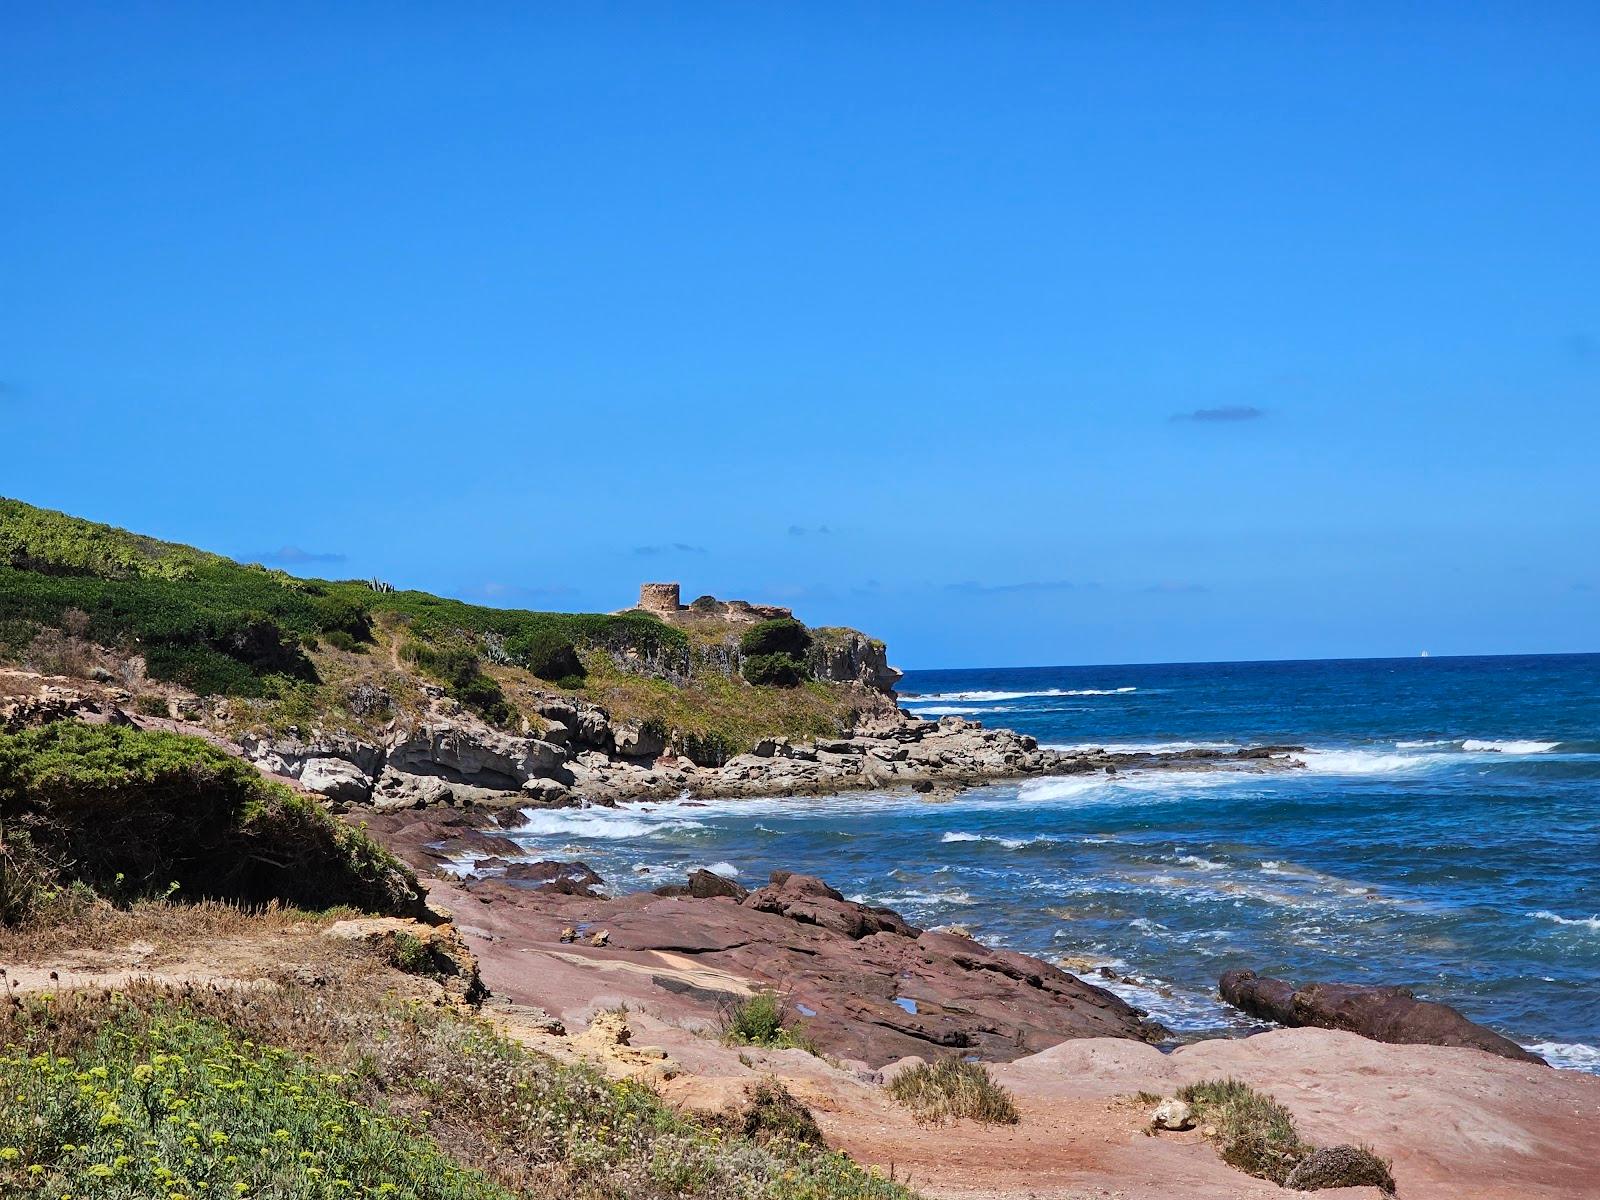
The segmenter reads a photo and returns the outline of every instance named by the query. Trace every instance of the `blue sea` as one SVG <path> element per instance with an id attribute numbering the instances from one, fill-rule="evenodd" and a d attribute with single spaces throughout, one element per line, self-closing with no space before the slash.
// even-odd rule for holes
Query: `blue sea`
<path id="1" fill-rule="evenodd" d="M 1406 984 L 1423 997 L 1450 1003 L 1565 1067 L 1600 1072 L 1600 655 L 933 670 L 909 673 L 900 686 L 903 707 L 930 716 L 953 714 L 1034 734 L 1046 745 L 1133 749 L 1302 743 L 1304 769 L 1272 774 L 1135 772 L 1028 780 L 976 789 L 951 799 L 865 794 L 829 798 L 665 803 L 530 813 L 518 836 L 536 853 L 583 858 L 618 889 L 653 887 L 704 865 L 755 887 L 776 867 L 818 874 L 852 897 L 890 906 L 925 925 L 960 923 L 980 939 L 1040 956 L 1110 967 L 1120 979 L 1105 984 L 1186 1037 L 1241 1031 L 1252 1024 L 1216 999 L 1217 976 L 1235 966 L 1290 978 Z"/>

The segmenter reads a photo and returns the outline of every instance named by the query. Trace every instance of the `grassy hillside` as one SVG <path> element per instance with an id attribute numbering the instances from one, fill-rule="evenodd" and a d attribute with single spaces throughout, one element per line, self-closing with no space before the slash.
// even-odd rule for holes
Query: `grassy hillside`
<path id="1" fill-rule="evenodd" d="M 336 822 L 314 801 L 264 778 L 250 766 L 197 738 L 125 727 L 62 721 L 14 734 L 0 734 L 0 923 L 51 920 L 51 911 L 101 900 L 123 903 L 155 895 L 225 899 L 258 905 L 280 899 L 309 909 L 343 905 L 384 912 L 407 912 L 419 907 L 421 892 L 411 872 L 361 833 Z"/>
<path id="2" fill-rule="evenodd" d="M 737 647 L 725 630 L 683 630 L 642 612 L 583 614 L 490 608 L 370 581 L 306 579 L 0 498 L 0 660 L 67 676 L 109 669 L 132 690 L 176 691 L 232 699 L 233 724 L 275 727 L 297 723 L 370 730 L 417 705 L 420 683 L 436 684 L 487 719 L 508 729 L 537 724 L 536 694 L 557 691 L 603 703 L 620 719 L 654 720 L 693 736 L 721 738 L 735 752 L 763 734 L 809 735 L 834 732 L 862 702 L 855 689 L 829 683 L 785 688 L 752 686 L 735 671 Z M 382 696 L 376 706 L 351 696 Z"/>

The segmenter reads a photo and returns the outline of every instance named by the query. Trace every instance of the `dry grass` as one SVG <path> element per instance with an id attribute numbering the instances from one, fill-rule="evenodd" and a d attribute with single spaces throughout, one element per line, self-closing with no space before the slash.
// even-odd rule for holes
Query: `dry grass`
<path id="1" fill-rule="evenodd" d="M 1305 1191 L 1349 1187 L 1374 1187 L 1391 1196 L 1396 1193 L 1396 1185 L 1392 1173 L 1392 1163 L 1364 1145 L 1339 1145 L 1315 1150 L 1290 1172 L 1285 1182 L 1286 1188 Z"/>
<path id="2" fill-rule="evenodd" d="M 908 1108 L 919 1122 L 939 1124 L 949 1120 L 969 1119 L 989 1124 L 1017 1124 L 1021 1117 L 1010 1091 L 994 1081 L 986 1065 L 950 1057 L 908 1068 L 895 1075 L 886 1085 L 890 1096 Z"/>
<path id="3" fill-rule="evenodd" d="M 71 952 L 116 950 L 138 940 L 155 948 L 147 958 L 155 963 L 221 940 L 263 937 L 291 930 L 321 928 L 344 916 L 354 915 L 354 909 L 310 913 L 272 903 L 264 907 L 248 908 L 216 900 L 189 904 L 166 900 L 145 900 L 124 908 L 116 907 L 86 891 L 67 889 L 56 906 L 18 926 L 0 925 L 0 961 L 21 965 L 53 961 Z"/>
<path id="4" fill-rule="evenodd" d="M 1275 1100 L 1236 1079 L 1219 1079 L 1189 1085 L 1178 1091 L 1178 1098 L 1190 1104 L 1200 1122 L 1216 1127 L 1215 1145 L 1224 1161 L 1248 1174 L 1283 1185 L 1291 1173 L 1314 1149 L 1301 1139 L 1291 1114 Z"/>

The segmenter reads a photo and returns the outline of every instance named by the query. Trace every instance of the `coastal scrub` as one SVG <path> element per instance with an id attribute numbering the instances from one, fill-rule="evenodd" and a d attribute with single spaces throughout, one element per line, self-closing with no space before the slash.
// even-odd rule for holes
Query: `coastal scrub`
<path id="1" fill-rule="evenodd" d="M 355 983 L 311 987 L 287 983 L 262 993 L 131 985 L 126 992 L 69 992 L 24 998 L 0 1007 L 0 1085 L 9 1102 L 0 1111 L 0 1194 L 90 1200 L 272 1197 L 276 1200 L 394 1197 L 398 1200 L 655 1200 L 691 1196 L 707 1200 L 914 1200 L 906 1189 L 787 1132 L 762 1145 L 676 1114 L 643 1085 L 610 1081 L 590 1069 L 556 1063 L 498 1034 L 486 1021 L 456 1010 L 383 998 Z"/>
<path id="2" fill-rule="evenodd" d="M 1021 1117 L 1011 1093 L 995 1081 L 985 1064 L 948 1056 L 931 1063 L 924 1063 L 901 1070 L 886 1084 L 890 1096 L 908 1108 L 920 1123 L 938 1124 L 951 1120 L 968 1119 L 989 1124 L 1017 1124 Z"/>

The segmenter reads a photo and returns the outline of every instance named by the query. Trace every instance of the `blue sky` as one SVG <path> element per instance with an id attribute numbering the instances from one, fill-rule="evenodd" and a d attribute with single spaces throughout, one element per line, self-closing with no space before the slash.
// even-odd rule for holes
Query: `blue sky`
<path id="1" fill-rule="evenodd" d="M 641 579 L 681 579 L 686 591 L 790 603 L 805 620 L 870 628 L 910 667 L 1600 649 L 1600 16 L 1592 5 L 773 5 L 25 5 L 0 1 L 0 493 L 314 575 L 369 576 L 514 607 L 609 608 L 628 603 Z"/>

